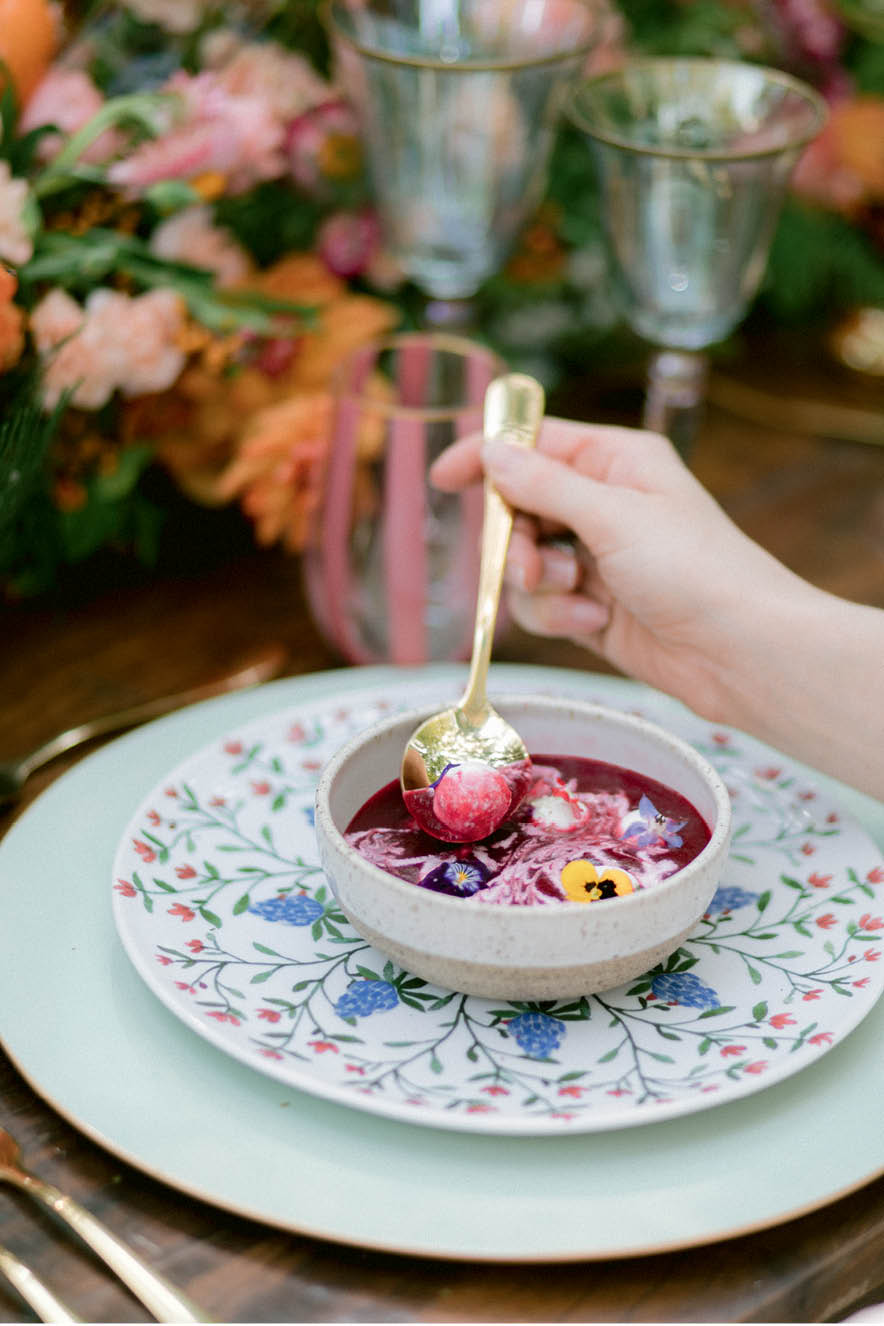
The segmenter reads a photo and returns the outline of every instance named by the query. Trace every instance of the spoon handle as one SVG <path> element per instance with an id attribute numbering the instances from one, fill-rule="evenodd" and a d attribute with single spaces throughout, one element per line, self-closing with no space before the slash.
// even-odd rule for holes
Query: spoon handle
<path id="1" fill-rule="evenodd" d="M 476 615 L 470 673 L 460 707 L 470 722 L 478 722 L 487 707 L 486 689 L 487 675 L 508 547 L 513 523 L 513 510 L 486 478 L 483 531 Z M 486 440 L 498 439 L 529 449 L 535 445 L 545 406 L 545 397 L 541 385 L 530 376 L 515 373 L 499 377 L 490 384 L 484 401 L 484 433 Z"/>
<path id="2" fill-rule="evenodd" d="M 41 1202 L 69 1225 L 160 1322 L 175 1323 L 210 1323 L 213 1319 L 161 1276 L 148 1268 L 142 1260 L 85 1208 L 81 1207 L 74 1199 L 28 1172 L 16 1168 L 3 1166 L 2 1176 Z"/>

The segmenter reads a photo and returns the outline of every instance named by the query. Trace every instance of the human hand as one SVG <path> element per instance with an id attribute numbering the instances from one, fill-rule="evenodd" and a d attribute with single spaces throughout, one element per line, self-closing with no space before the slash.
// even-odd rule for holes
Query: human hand
<path id="1" fill-rule="evenodd" d="M 730 712 L 725 692 L 735 652 L 761 619 L 774 625 L 808 586 L 748 538 L 731 521 L 680 460 L 667 439 L 647 432 L 546 418 L 534 452 L 474 436 L 460 440 L 437 460 L 430 477 L 439 488 L 454 492 L 488 474 L 502 494 L 520 513 L 513 532 L 507 575 L 509 604 L 517 622 L 536 634 L 569 637 L 597 652 L 623 671 L 679 697 L 705 716 L 725 722 Z M 563 529 L 573 531 L 580 542 L 574 555 L 549 542 L 547 536 Z"/>

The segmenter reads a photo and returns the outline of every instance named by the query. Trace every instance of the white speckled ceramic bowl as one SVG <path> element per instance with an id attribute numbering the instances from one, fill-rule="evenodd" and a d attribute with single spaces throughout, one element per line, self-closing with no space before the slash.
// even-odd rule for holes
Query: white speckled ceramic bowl
<path id="1" fill-rule="evenodd" d="M 678 947 L 704 913 L 718 883 L 727 855 L 731 825 L 729 796 L 717 772 L 686 742 L 642 718 L 578 700 L 543 696 L 495 698 L 495 707 L 517 728 L 531 751 L 598 759 L 643 773 L 681 793 L 696 807 L 711 829 L 711 841 L 693 861 L 662 883 L 644 891 L 598 903 L 567 902 L 542 907 L 493 906 L 430 891 L 401 880 L 363 859 L 342 836 L 354 814 L 372 794 L 398 775 L 402 752 L 409 736 L 431 710 L 411 711 L 373 727 L 343 747 L 323 771 L 316 796 L 316 828 L 321 860 L 343 911 L 360 934 L 407 970 L 441 987 L 501 999 L 569 998 L 610 988 L 639 976 Z"/>

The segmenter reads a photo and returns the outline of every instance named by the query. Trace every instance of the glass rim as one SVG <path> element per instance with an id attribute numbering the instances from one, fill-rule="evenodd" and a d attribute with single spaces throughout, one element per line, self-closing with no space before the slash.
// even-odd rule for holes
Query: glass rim
<path id="1" fill-rule="evenodd" d="M 407 406 L 395 401 L 387 401 L 373 397 L 360 390 L 348 389 L 345 385 L 345 376 L 351 364 L 367 350 L 375 350 L 376 357 L 386 350 L 396 350 L 430 342 L 433 349 L 459 356 L 465 360 L 478 357 L 489 363 L 493 369 L 495 377 L 508 371 L 507 364 L 496 351 L 480 342 L 453 333 L 430 331 L 415 331 L 398 333 L 367 341 L 355 347 L 334 370 L 331 383 L 331 392 L 336 405 L 346 402 L 388 417 L 403 417 L 429 422 L 449 420 L 468 412 L 481 411 L 482 401 L 448 406 Z"/>
<path id="2" fill-rule="evenodd" d="M 664 159 L 732 162 L 778 156 L 785 150 L 798 150 L 817 137 L 828 119 L 828 106 L 823 96 L 807 83 L 784 71 L 747 61 L 699 57 L 643 57 L 629 60 L 622 68 L 583 78 L 569 91 L 564 110 L 574 125 L 592 139 L 640 156 Z M 813 112 L 812 126 L 805 132 L 791 136 L 787 142 L 778 145 L 749 148 L 697 148 L 638 144 L 613 130 L 603 129 L 594 124 L 580 105 L 581 97 L 588 89 L 615 82 L 631 70 L 658 69 L 666 67 L 674 69 L 704 67 L 725 70 L 754 70 L 762 74 L 768 82 L 783 87 L 800 97 Z"/>
<path id="3" fill-rule="evenodd" d="M 566 49 L 517 59 L 504 57 L 446 61 L 440 58 L 402 55 L 382 50 L 358 39 L 346 31 L 333 12 L 341 6 L 341 0 L 323 0 L 322 9 L 326 25 L 332 34 L 364 57 L 395 66 L 460 74 L 487 72 L 508 72 L 544 66 L 582 57 L 590 52 L 598 42 L 598 23 L 592 21 L 593 12 L 590 0 L 570 0 L 576 8 L 584 11 L 589 21 L 589 31 L 585 39 Z"/>

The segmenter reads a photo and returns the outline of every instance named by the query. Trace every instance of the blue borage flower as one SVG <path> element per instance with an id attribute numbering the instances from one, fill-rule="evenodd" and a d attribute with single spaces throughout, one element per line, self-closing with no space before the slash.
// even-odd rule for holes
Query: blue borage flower
<path id="1" fill-rule="evenodd" d="M 475 857 L 468 857 L 461 860 L 444 862 L 434 868 L 419 881 L 422 887 L 435 891 L 459 897 L 472 896 L 486 886 L 489 880 L 490 873 L 486 866 Z"/>
<path id="2" fill-rule="evenodd" d="M 662 841 L 669 847 L 677 848 L 683 846 L 683 839 L 679 831 L 686 825 L 686 820 L 677 822 L 660 813 L 647 795 L 642 794 L 637 813 L 640 818 L 631 822 L 621 836 L 625 839 L 631 839 L 638 846 L 653 846 Z"/>

